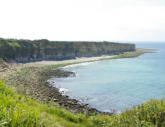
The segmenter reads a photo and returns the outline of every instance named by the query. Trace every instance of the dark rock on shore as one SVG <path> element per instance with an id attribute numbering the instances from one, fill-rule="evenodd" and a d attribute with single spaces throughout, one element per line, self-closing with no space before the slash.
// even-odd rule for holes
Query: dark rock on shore
<path id="1" fill-rule="evenodd" d="M 50 92 L 48 93 L 52 93 L 48 96 L 51 98 L 53 98 L 53 101 L 57 103 L 61 106 L 74 112 L 81 112 L 90 113 L 94 113 L 109 114 L 109 115 L 113 113 L 108 113 L 99 111 L 96 109 L 88 106 L 88 104 L 80 104 L 78 100 L 74 99 L 70 99 L 69 97 L 65 95 L 65 96 L 62 95 L 57 88 L 52 87 L 51 88 L 49 83 L 48 83 L 44 85 L 47 86 L 48 86 L 49 89 L 46 90 Z M 71 75 L 75 75 L 74 72 L 71 72 L 63 70 L 58 69 L 53 71 L 55 72 L 53 73 L 48 73 L 55 77 L 67 77 Z"/>
<path id="2" fill-rule="evenodd" d="M 48 80 L 49 79 L 53 77 L 62 77 L 75 76 L 74 72 L 70 72 L 65 70 L 58 69 L 54 69 L 38 67 L 26 67 L 12 74 L 7 78 L 5 78 L 10 80 L 4 81 L 9 85 L 18 84 L 16 88 L 21 89 L 21 93 L 24 91 L 23 95 L 24 94 L 33 98 L 34 99 L 36 99 L 45 103 L 50 102 L 52 102 L 59 105 L 61 107 L 69 110 L 76 113 L 100 113 L 104 114 L 105 113 L 101 112 L 94 108 L 89 107 L 87 104 L 83 104 L 79 103 L 79 101 L 74 99 L 70 99 L 69 97 L 65 95 L 64 96 L 58 91 L 60 90 L 56 88 L 47 82 Z M 22 84 L 23 86 L 19 85 Z"/>
<path id="3" fill-rule="evenodd" d="M 78 112 L 91 113 L 97 113 L 106 114 L 110 114 L 112 113 L 107 113 L 101 112 L 94 108 L 89 107 L 88 104 L 82 104 L 78 103 L 79 101 L 75 99 L 71 99 L 67 96 L 63 96 L 59 91 L 57 88 L 53 87 L 47 82 L 45 83 L 45 87 L 47 87 L 47 91 L 46 89 L 45 93 L 41 93 L 44 94 L 46 98 L 47 97 L 50 99 L 48 100 L 52 100 L 60 105 L 60 106 L 70 110 L 74 112 Z M 53 70 L 45 71 L 44 74 L 43 72 L 41 77 L 45 77 L 45 81 L 46 79 L 47 81 L 48 77 L 52 77 L 52 76 L 60 78 L 58 77 L 67 77 L 71 75 L 73 76 L 73 75 L 75 76 L 74 72 L 71 72 L 59 69 L 55 69 L 57 70 Z M 45 76 L 46 74 L 46 78 Z"/>

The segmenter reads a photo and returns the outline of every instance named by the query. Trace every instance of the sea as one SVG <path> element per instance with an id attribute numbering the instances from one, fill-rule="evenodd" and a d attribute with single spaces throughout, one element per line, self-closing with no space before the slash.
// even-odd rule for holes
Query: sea
<path id="1" fill-rule="evenodd" d="M 156 53 L 147 53 L 137 57 L 133 58 L 125 58 L 121 59 L 105 60 L 72 65 L 62 68 L 62 69 L 71 71 L 76 73 L 76 77 L 58 78 L 51 78 L 50 81 L 55 87 L 59 88 L 60 92 L 69 96 L 70 98 L 79 100 L 79 103 L 83 103 L 87 104 L 91 107 L 95 108 L 101 111 L 106 112 L 120 113 L 133 107 L 137 106 L 146 102 L 152 99 L 164 99 L 165 95 L 165 43 L 152 43 L 146 42 L 148 43 L 137 43 L 136 48 L 156 49 Z"/>

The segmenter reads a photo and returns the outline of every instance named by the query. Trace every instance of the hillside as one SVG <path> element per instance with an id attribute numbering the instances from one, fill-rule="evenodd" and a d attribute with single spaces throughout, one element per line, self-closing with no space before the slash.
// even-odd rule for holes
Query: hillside
<path id="1" fill-rule="evenodd" d="M 124 112 L 120 114 L 109 114 L 103 113 L 91 108 L 86 105 L 80 105 L 74 100 L 68 99 L 68 96 L 61 96 L 61 94 L 58 94 L 57 89 L 53 88 L 46 82 L 51 76 L 64 77 L 74 73 L 60 70 L 58 68 L 73 64 L 82 63 L 80 62 L 75 62 L 47 65 L 38 66 L 34 65 L 30 65 L 30 63 L 22 64 L 15 64 L 7 63 L 0 58 L 0 127 L 59 127 L 165 127 L 165 100 L 151 100 L 143 104 L 133 108 L 129 109 Z M 1 39 L 0 44 L 0 57 L 4 59 L 11 60 L 22 61 L 37 60 L 46 59 L 46 60 L 59 58 L 64 59 L 68 59 L 71 57 L 63 57 L 67 54 L 64 55 L 63 52 L 72 52 L 73 47 L 77 46 L 79 43 L 79 54 L 82 46 L 87 45 L 86 48 L 87 49 L 89 45 L 106 45 L 101 55 L 123 53 L 109 58 L 101 58 L 96 60 L 86 61 L 84 62 L 90 62 L 100 60 L 106 60 L 122 58 L 126 58 L 135 57 L 145 53 L 150 53 L 154 51 L 150 50 L 138 49 L 134 52 L 129 52 L 135 50 L 135 45 L 131 44 L 125 44 L 105 42 L 100 43 L 96 42 L 47 42 L 48 44 L 44 41 L 45 42 L 30 41 L 28 40 L 24 42 L 21 40 L 11 40 Z M 50 58 L 46 51 L 51 48 L 53 54 L 57 49 L 59 53 L 62 53 L 61 57 L 57 57 L 58 55 L 54 53 Z M 110 48 L 109 52 L 105 52 L 107 47 L 112 45 L 116 45 L 112 48 Z M 91 49 L 86 55 L 100 55 L 92 54 Z M 65 45 L 72 44 L 70 49 Z M 73 57 L 82 57 L 78 55 Z M 60 47 L 56 48 L 57 44 Z M 44 54 L 40 53 L 43 52 Z"/>
<path id="2" fill-rule="evenodd" d="M 67 110 L 60 108 L 52 102 L 47 102 L 43 103 L 42 101 L 37 101 L 32 99 L 24 94 L 22 90 L 27 87 L 21 87 L 21 84 L 17 84 L 17 87 L 22 91 L 14 90 L 18 93 L 15 93 L 10 87 L 15 84 L 15 82 L 9 87 L 5 86 L 4 82 L 0 80 L 0 126 L 5 127 L 5 126 L 10 127 L 164 127 L 165 125 L 165 101 L 163 100 L 157 101 L 159 100 L 152 100 L 144 104 L 126 111 L 121 114 L 113 115 L 93 114 L 77 113 L 73 113 Z M 23 81 L 25 80 L 29 81 L 27 76 L 31 74 L 26 71 L 22 70 L 22 75 Z M 14 80 L 20 80 L 19 78 Z"/>
<path id="3" fill-rule="evenodd" d="M 112 55 L 121 53 L 126 52 L 134 51 L 135 49 L 135 45 L 133 44 L 120 43 L 106 42 L 85 42 L 81 41 L 77 42 L 55 41 L 49 41 L 44 39 L 42 40 L 33 40 L 35 41 L 27 40 L 5 39 L 1 38 L 0 38 L 0 58 L 14 60 L 18 62 L 26 62 L 40 60 L 56 60 L 73 59 L 77 57 L 87 57 L 105 55 Z"/>

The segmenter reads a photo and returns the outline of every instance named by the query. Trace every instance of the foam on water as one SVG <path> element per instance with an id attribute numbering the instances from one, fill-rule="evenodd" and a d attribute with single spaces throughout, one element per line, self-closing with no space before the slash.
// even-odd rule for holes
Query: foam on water
<path id="1" fill-rule="evenodd" d="M 68 89 L 64 88 L 59 88 L 59 92 L 63 95 L 65 95 L 68 91 Z"/>
<path id="2" fill-rule="evenodd" d="M 68 95 L 66 94 L 70 91 L 68 89 L 60 87 L 62 86 L 60 85 L 56 85 L 56 80 L 57 82 L 59 78 L 52 78 L 47 81 L 47 82 L 57 88 L 58 88 L 58 91 L 63 95 Z M 62 78 L 65 80 L 66 80 L 66 78 Z"/>
<path id="3" fill-rule="evenodd" d="M 98 109 L 98 110 L 105 111 L 120 113 L 126 109 L 132 107 L 136 106 L 145 102 L 153 98 L 156 99 L 161 99 L 165 97 L 165 77 L 164 79 L 165 73 L 165 44 L 139 44 L 138 47 L 143 48 L 147 48 L 158 49 L 158 52 L 156 53 L 145 54 L 141 56 L 135 58 L 108 60 L 96 62 L 85 63 L 76 65 L 69 66 L 66 68 L 77 73 L 76 77 L 53 79 L 50 80 L 56 83 L 53 84 L 59 88 L 63 88 L 67 89 L 67 92 L 64 92 L 72 98 L 82 100 L 82 103 L 87 103 L 91 106 Z"/>
<path id="4" fill-rule="evenodd" d="M 61 67 L 65 69 L 75 67 L 87 66 L 93 62 L 84 62 L 86 63 L 82 63 L 70 65 L 63 67 Z"/>

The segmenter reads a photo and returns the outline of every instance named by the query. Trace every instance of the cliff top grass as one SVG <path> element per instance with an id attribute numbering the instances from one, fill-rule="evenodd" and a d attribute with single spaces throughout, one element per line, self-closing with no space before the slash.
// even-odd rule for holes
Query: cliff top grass
<path id="1" fill-rule="evenodd" d="M 134 51 L 135 49 L 135 44 L 121 43 L 108 42 L 102 41 L 104 42 L 100 42 L 72 41 L 50 41 L 45 39 L 39 40 L 24 40 L 10 39 L 6 39 L 0 38 L 0 57 L 7 61 L 14 60 L 18 62 L 26 62 L 40 60 L 61 60 L 72 59 L 78 57 L 95 56 L 111 54 L 118 54 L 122 52 L 130 51 Z"/>

